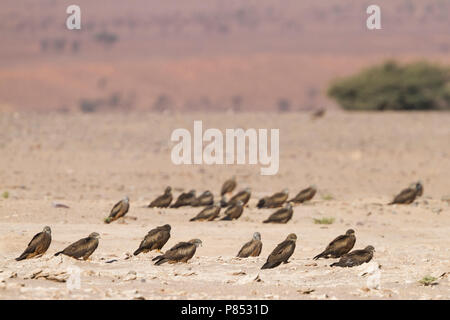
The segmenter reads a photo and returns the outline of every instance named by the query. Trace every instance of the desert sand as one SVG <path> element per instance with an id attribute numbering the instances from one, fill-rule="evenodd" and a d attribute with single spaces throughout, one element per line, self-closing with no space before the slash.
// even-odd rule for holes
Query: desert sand
<path id="1" fill-rule="evenodd" d="M 450 113 L 347 113 L 334 111 L 314 121 L 308 113 L 223 113 L 199 114 L 112 113 L 108 114 L 54 113 L 0 113 L 0 193 L 0 299 L 450 299 L 450 207 L 448 198 L 450 193 Z M 280 128 L 280 170 L 276 176 L 260 176 L 259 166 L 237 165 L 173 165 L 170 159 L 170 133 L 177 128 L 192 130 L 193 120 L 203 120 L 204 128 Z M 183 190 L 196 189 L 198 194 L 209 189 L 218 199 L 221 183 L 236 174 L 239 188 L 252 187 L 252 199 L 238 221 L 188 222 L 201 208 L 151 209 L 144 207 L 170 184 L 176 197 Z M 154 266 L 151 260 L 156 252 L 129 257 L 149 229 L 167 223 L 172 226 L 171 237 L 162 251 L 181 241 L 199 237 L 203 242 L 192 260 L 185 264 Z M 330 268 L 332 260 L 311 260 L 336 236 L 345 232 L 349 227 L 356 231 L 356 248 L 373 245 L 376 251 L 372 262 L 355 268 Z M 293 219 L 284 225 L 262 224 L 273 209 L 256 209 L 256 202 L 261 197 L 289 187 L 290 197 L 309 184 L 316 184 L 319 191 L 313 201 L 295 207 Z M 64 256 L 53 257 L 54 253 L 94 231 L 101 233 L 100 245 L 89 261 L 78 261 Z M 297 247 L 289 263 L 270 270 L 259 270 L 268 255 L 291 232 L 298 234 Z M 53 242 L 44 257 L 19 262 L 15 261 L 35 234 L 46 225 L 52 228 Z M 418 180 L 424 183 L 424 194 L 410 206 L 386 206 L 399 190 Z M 238 251 L 256 230 L 262 234 L 263 247 L 261 257 L 245 259 L 234 258 Z M 131 207 L 126 219 L 108 224 L 102 223 L 114 204 L 126 194 L 130 197 Z M 80 289 L 67 288 L 68 271 L 75 266 L 81 269 Z M 315 224 L 313 218 L 334 217 L 332 225 Z M 436 278 L 435 285 L 425 286 L 418 281 L 428 275 Z M 379 264 L 379 284 L 369 269 L 376 269 Z M 64 203 L 68 209 L 54 207 L 53 203 Z"/>

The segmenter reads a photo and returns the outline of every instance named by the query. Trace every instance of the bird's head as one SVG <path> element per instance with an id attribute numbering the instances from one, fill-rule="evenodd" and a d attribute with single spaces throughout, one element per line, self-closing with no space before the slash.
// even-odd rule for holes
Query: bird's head
<path id="1" fill-rule="evenodd" d="M 317 190 L 317 186 L 315 184 L 311 184 L 313 185 L 310 185 L 310 188 L 313 190 Z"/>
<path id="2" fill-rule="evenodd" d="M 92 232 L 89 236 L 89 238 L 96 239 L 100 239 L 100 235 L 96 232 Z"/>
<path id="3" fill-rule="evenodd" d="M 372 246 L 370 245 L 365 248 L 366 251 L 375 252 L 375 248 Z"/>
<path id="4" fill-rule="evenodd" d="M 250 193 L 251 193 L 251 189 L 252 188 L 248 187 L 244 189 L 245 192 Z"/>
<path id="5" fill-rule="evenodd" d="M 296 241 L 297 239 L 297 238 L 296 234 L 292 233 L 288 235 L 286 239 L 287 240 Z"/>
<path id="6" fill-rule="evenodd" d="M 346 232 L 346 235 L 354 235 L 355 233 L 356 232 L 352 229 L 348 229 Z"/>
<path id="7" fill-rule="evenodd" d="M 165 190 L 165 194 L 167 194 L 171 193 L 172 189 L 170 186 L 167 186 Z"/>
<path id="8" fill-rule="evenodd" d="M 203 195 L 207 196 L 211 195 L 211 192 L 208 190 L 204 192 Z"/>
<path id="9" fill-rule="evenodd" d="M 235 203 L 239 206 L 243 206 L 243 204 L 244 204 L 242 200 L 239 200 Z"/>
<path id="10" fill-rule="evenodd" d="M 261 240 L 261 234 L 259 232 L 255 232 L 253 235 L 253 239 L 256 240 Z"/>
<path id="11" fill-rule="evenodd" d="M 283 189 L 282 193 L 284 194 L 288 194 L 289 192 L 290 191 L 286 188 L 284 189 Z"/>
<path id="12" fill-rule="evenodd" d="M 197 247 L 202 246 L 202 241 L 199 239 L 193 239 L 188 242 L 192 244 L 193 244 Z"/>
<path id="13" fill-rule="evenodd" d="M 51 234 L 51 228 L 49 226 L 46 226 L 43 228 L 43 232 L 50 234 Z"/>
<path id="14" fill-rule="evenodd" d="M 192 190 L 189 191 L 189 195 L 190 194 L 195 196 L 196 192 L 196 191 L 192 189 Z"/>
<path id="15" fill-rule="evenodd" d="M 129 197 L 127 196 L 126 195 L 123 199 L 124 202 L 129 203 Z"/>
<path id="16" fill-rule="evenodd" d="M 292 206 L 291 202 L 287 202 L 285 206 L 286 209 L 291 209 L 292 207 Z"/>
<path id="17" fill-rule="evenodd" d="M 170 231 L 171 230 L 171 226 L 168 224 L 166 224 L 160 227 L 160 228 L 164 230 Z"/>

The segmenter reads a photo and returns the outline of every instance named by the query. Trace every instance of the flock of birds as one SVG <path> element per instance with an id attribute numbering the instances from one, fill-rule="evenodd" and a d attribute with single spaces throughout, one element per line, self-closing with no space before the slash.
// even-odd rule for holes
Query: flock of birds
<path id="1" fill-rule="evenodd" d="M 231 196 L 237 185 L 235 177 L 224 183 L 221 190 L 221 201 L 214 202 L 212 193 L 208 190 L 196 198 L 195 190 L 180 194 L 176 201 L 172 204 L 173 197 L 171 188 L 167 187 L 163 195 L 159 196 L 147 206 L 151 208 L 178 208 L 184 206 L 205 207 L 194 217 L 189 221 L 212 221 L 219 217 L 221 209 L 225 208 L 224 216 L 220 220 L 234 220 L 240 217 L 251 196 L 251 189 L 247 188 Z M 161 250 L 170 238 L 171 225 L 168 224 L 151 229 L 141 242 L 134 255 L 145 253 L 155 250 L 161 254 L 152 259 L 157 266 L 167 262 L 169 263 L 186 262 L 193 257 L 197 248 L 203 242 L 199 239 L 195 239 L 185 242 L 180 242 L 162 254 Z M 340 259 L 330 266 L 349 267 L 358 266 L 371 260 L 375 249 L 370 245 L 362 249 L 351 251 L 356 241 L 355 230 L 349 229 L 345 234 L 337 237 L 329 243 L 325 250 L 313 258 L 315 260 L 321 258 Z M 286 223 L 292 218 L 293 212 L 292 204 L 300 204 L 313 198 L 318 189 L 313 185 L 301 191 L 293 198 L 288 201 L 288 191 L 284 190 L 259 200 L 257 204 L 257 208 L 280 208 L 263 221 L 265 223 Z M 56 253 L 55 256 L 62 254 L 78 259 L 88 259 L 98 246 L 100 237 L 99 233 L 93 232 L 87 237 L 74 242 L 63 250 Z M 297 238 L 296 234 L 291 233 L 271 252 L 261 269 L 275 268 L 283 263 L 287 263 L 294 252 Z M 16 259 L 17 261 L 42 256 L 48 249 L 52 240 L 50 227 L 46 226 L 43 231 L 35 235 L 23 253 Z M 389 204 L 411 204 L 415 199 L 423 194 L 423 184 L 419 181 L 402 190 Z M 259 232 L 255 232 L 252 239 L 243 245 L 237 255 L 238 258 L 256 257 L 260 255 L 262 247 L 261 236 Z M 126 197 L 113 206 L 110 214 L 104 221 L 110 223 L 124 217 L 128 211 L 130 206 L 128 197 Z"/>

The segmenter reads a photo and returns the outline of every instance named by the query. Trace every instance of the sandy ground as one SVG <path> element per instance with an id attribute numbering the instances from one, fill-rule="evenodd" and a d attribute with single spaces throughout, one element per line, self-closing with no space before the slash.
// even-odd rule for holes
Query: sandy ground
<path id="1" fill-rule="evenodd" d="M 450 194 L 450 113 L 346 113 L 336 112 L 314 121 L 307 113 L 267 114 L 174 114 L 160 115 L 147 113 L 119 114 L 0 114 L 0 190 L 3 195 L 0 199 L 0 298 L 7 299 L 258 299 L 450 299 L 450 206 L 446 199 Z M 174 166 L 170 160 L 170 133 L 177 128 L 192 129 L 194 120 L 203 120 L 204 128 L 280 128 L 280 172 L 274 176 L 260 176 L 258 166 Z M 199 208 L 151 209 L 143 208 L 168 185 L 173 186 L 176 197 L 183 190 L 194 188 L 200 193 L 209 188 L 217 198 L 222 181 L 236 174 L 239 188 L 252 187 L 252 199 L 240 220 L 191 223 L 187 220 L 198 212 Z M 132 253 L 149 229 L 167 223 L 172 225 L 171 237 L 164 250 L 179 242 L 199 237 L 204 243 L 188 264 L 154 266 L 151 261 L 156 252 L 129 258 L 127 253 Z M 356 249 L 372 244 L 377 249 L 372 263 L 351 269 L 329 268 L 330 260 L 311 260 L 329 241 L 349 228 L 356 229 Z M 319 187 L 318 195 L 309 203 L 295 207 L 293 220 L 284 225 L 268 225 L 261 222 L 274 210 L 259 210 L 254 207 L 258 198 L 288 187 L 292 195 L 313 182 Z M 102 238 L 90 261 L 78 261 L 65 257 L 53 257 L 53 253 L 94 231 L 99 232 Z M 259 270 L 270 251 L 292 231 L 300 237 L 290 263 L 271 270 Z M 53 240 L 48 252 L 41 258 L 18 262 L 14 261 L 34 235 L 46 225 L 51 225 Z M 398 191 L 419 179 L 424 183 L 424 195 L 410 206 L 386 206 Z M 255 231 L 262 233 L 263 249 L 260 257 L 248 259 L 234 258 L 242 244 L 249 240 Z M 103 223 L 111 208 L 124 195 L 130 196 L 131 206 L 127 219 L 107 225 Z M 67 287 L 68 271 L 75 266 L 81 270 L 81 287 L 70 291 Z M 428 275 L 436 277 L 436 285 L 424 286 L 417 281 Z M 313 218 L 333 217 L 336 221 L 329 225 L 314 224 Z M 381 270 L 362 276 L 367 268 L 381 264 Z M 70 209 L 54 208 L 52 202 L 65 203 Z M 379 271 L 380 286 L 373 285 Z"/>

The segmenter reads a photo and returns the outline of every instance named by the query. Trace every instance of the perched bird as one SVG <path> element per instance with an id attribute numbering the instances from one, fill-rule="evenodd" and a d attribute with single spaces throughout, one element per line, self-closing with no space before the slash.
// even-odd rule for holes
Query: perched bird
<path id="1" fill-rule="evenodd" d="M 422 195 L 423 193 L 423 186 L 421 182 L 420 181 L 416 183 L 415 183 L 407 188 L 402 190 L 394 199 L 393 201 L 389 203 L 389 205 L 398 204 L 411 204 L 416 198 L 417 197 Z"/>
<path id="2" fill-rule="evenodd" d="M 265 197 L 261 199 L 260 199 L 257 205 L 258 208 L 274 208 L 281 207 L 283 203 L 287 200 L 288 196 L 288 189 L 284 189 L 283 191 L 276 193 L 269 197 Z"/>
<path id="3" fill-rule="evenodd" d="M 184 193 L 180 194 L 175 203 L 170 206 L 172 208 L 178 208 L 184 206 L 190 206 L 196 198 L 196 192 L 195 190 L 191 190 L 187 193 Z"/>
<path id="4" fill-rule="evenodd" d="M 292 218 L 293 214 L 293 209 L 291 204 L 287 203 L 284 208 L 279 209 L 268 217 L 269 218 L 262 222 L 265 223 L 286 223 Z"/>
<path id="5" fill-rule="evenodd" d="M 226 215 L 220 220 L 235 220 L 237 219 L 242 215 L 243 211 L 243 202 L 240 200 L 236 201 L 238 202 L 232 204 L 226 209 L 224 213 Z"/>
<path id="6" fill-rule="evenodd" d="M 154 265 L 160 265 L 167 262 L 172 263 L 183 262 L 185 263 L 193 257 L 195 253 L 198 246 L 202 244 L 202 241 L 198 239 L 193 239 L 187 242 L 181 242 L 177 244 L 163 254 L 152 259 L 152 261 L 156 261 Z"/>
<path id="7" fill-rule="evenodd" d="M 111 211 L 109 216 L 105 219 L 105 223 L 109 223 L 114 221 L 120 218 L 125 216 L 128 211 L 130 206 L 129 203 L 129 199 L 126 195 L 126 197 L 114 205 Z"/>
<path id="8" fill-rule="evenodd" d="M 252 240 L 244 244 L 237 255 L 237 257 L 243 258 L 252 257 L 256 257 L 260 255 L 262 248 L 261 236 L 259 232 L 254 232 Z"/>
<path id="9" fill-rule="evenodd" d="M 146 253 L 153 250 L 160 252 L 161 248 L 166 244 L 170 237 L 171 226 L 168 224 L 161 226 L 157 227 L 149 231 L 140 244 L 138 249 L 134 253 L 135 256 L 142 252 Z"/>
<path id="10" fill-rule="evenodd" d="M 369 245 L 365 249 L 352 251 L 342 256 L 339 261 L 330 265 L 331 267 L 335 266 L 344 267 L 350 267 L 357 266 L 370 261 L 373 257 L 373 253 L 375 250 L 373 246 Z"/>
<path id="11" fill-rule="evenodd" d="M 23 253 L 19 257 L 14 260 L 19 261 L 26 259 L 29 259 L 34 257 L 41 256 L 46 252 L 50 245 L 52 239 L 51 234 L 51 230 L 49 226 L 45 226 L 42 232 L 36 234 L 29 243 L 27 247 Z"/>
<path id="12" fill-rule="evenodd" d="M 217 201 L 216 203 L 205 208 L 201 211 L 194 217 L 189 220 L 191 221 L 211 221 L 218 217 L 221 209 L 220 205 Z"/>
<path id="13" fill-rule="evenodd" d="M 87 260 L 91 254 L 95 251 L 98 246 L 99 242 L 100 236 L 97 232 L 93 232 L 87 237 L 79 240 L 73 243 L 61 251 L 56 253 L 55 256 L 62 254 L 78 259 L 83 258 L 83 260 Z"/>
<path id="14" fill-rule="evenodd" d="M 197 198 L 192 202 L 192 206 L 196 207 L 201 206 L 206 206 L 213 205 L 214 203 L 214 199 L 213 195 L 210 191 L 206 191 L 203 193 Z"/>
<path id="15" fill-rule="evenodd" d="M 277 246 L 267 258 L 267 262 L 263 265 L 261 269 L 265 269 L 274 268 L 278 266 L 282 263 L 288 263 L 288 260 L 294 252 L 296 245 L 297 236 L 293 233 L 288 235 L 288 237 L 284 241 L 277 245 Z"/>
<path id="16" fill-rule="evenodd" d="M 171 192 L 172 190 L 170 186 L 166 187 L 164 194 L 159 196 L 148 205 L 149 208 L 155 208 L 153 207 L 160 208 L 167 208 L 170 204 L 172 201 L 173 197 Z"/>
<path id="17" fill-rule="evenodd" d="M 224 203 L 222 203 L 222 207 L 230 206 L 240 200 L 243 204 L 243 206 L 247 204 L 251 196 L 251 190 L 250 188 L 246 188 L 233 196 L 228 202 Z"/>
<path id="18" fill-rule="evenodd" d="M 235 176 L 232 177 L 232 178 L 224 182 L 221 189 L 221 194 L 219 195 L 223 196 L 226 194 L 230 194 L 233 192 L 237 185 Z"/>
<path id="19" fill-rule="evenodd" d="M 315 195 L 317 191 L 315 185 L 311 185 L 311 186 L 305 189 L 300 191 L 295 197 L 290 200 L 289 201 L 289 202 L 300 203 L 311 200 Z"/>
<path id="20" fill-rule="evenodd" d="M 346 231 L 345 235 L 341 235 L 336 238 L 332 241 L 329 244 L 324 251 L 313 258 L 315 260 L 322 258 L 328 259 L 329 258 L 339 258 L 343 255 L 349 252 L 353 248 L 356 241 L 355 232 L 352 228 Z"/>

